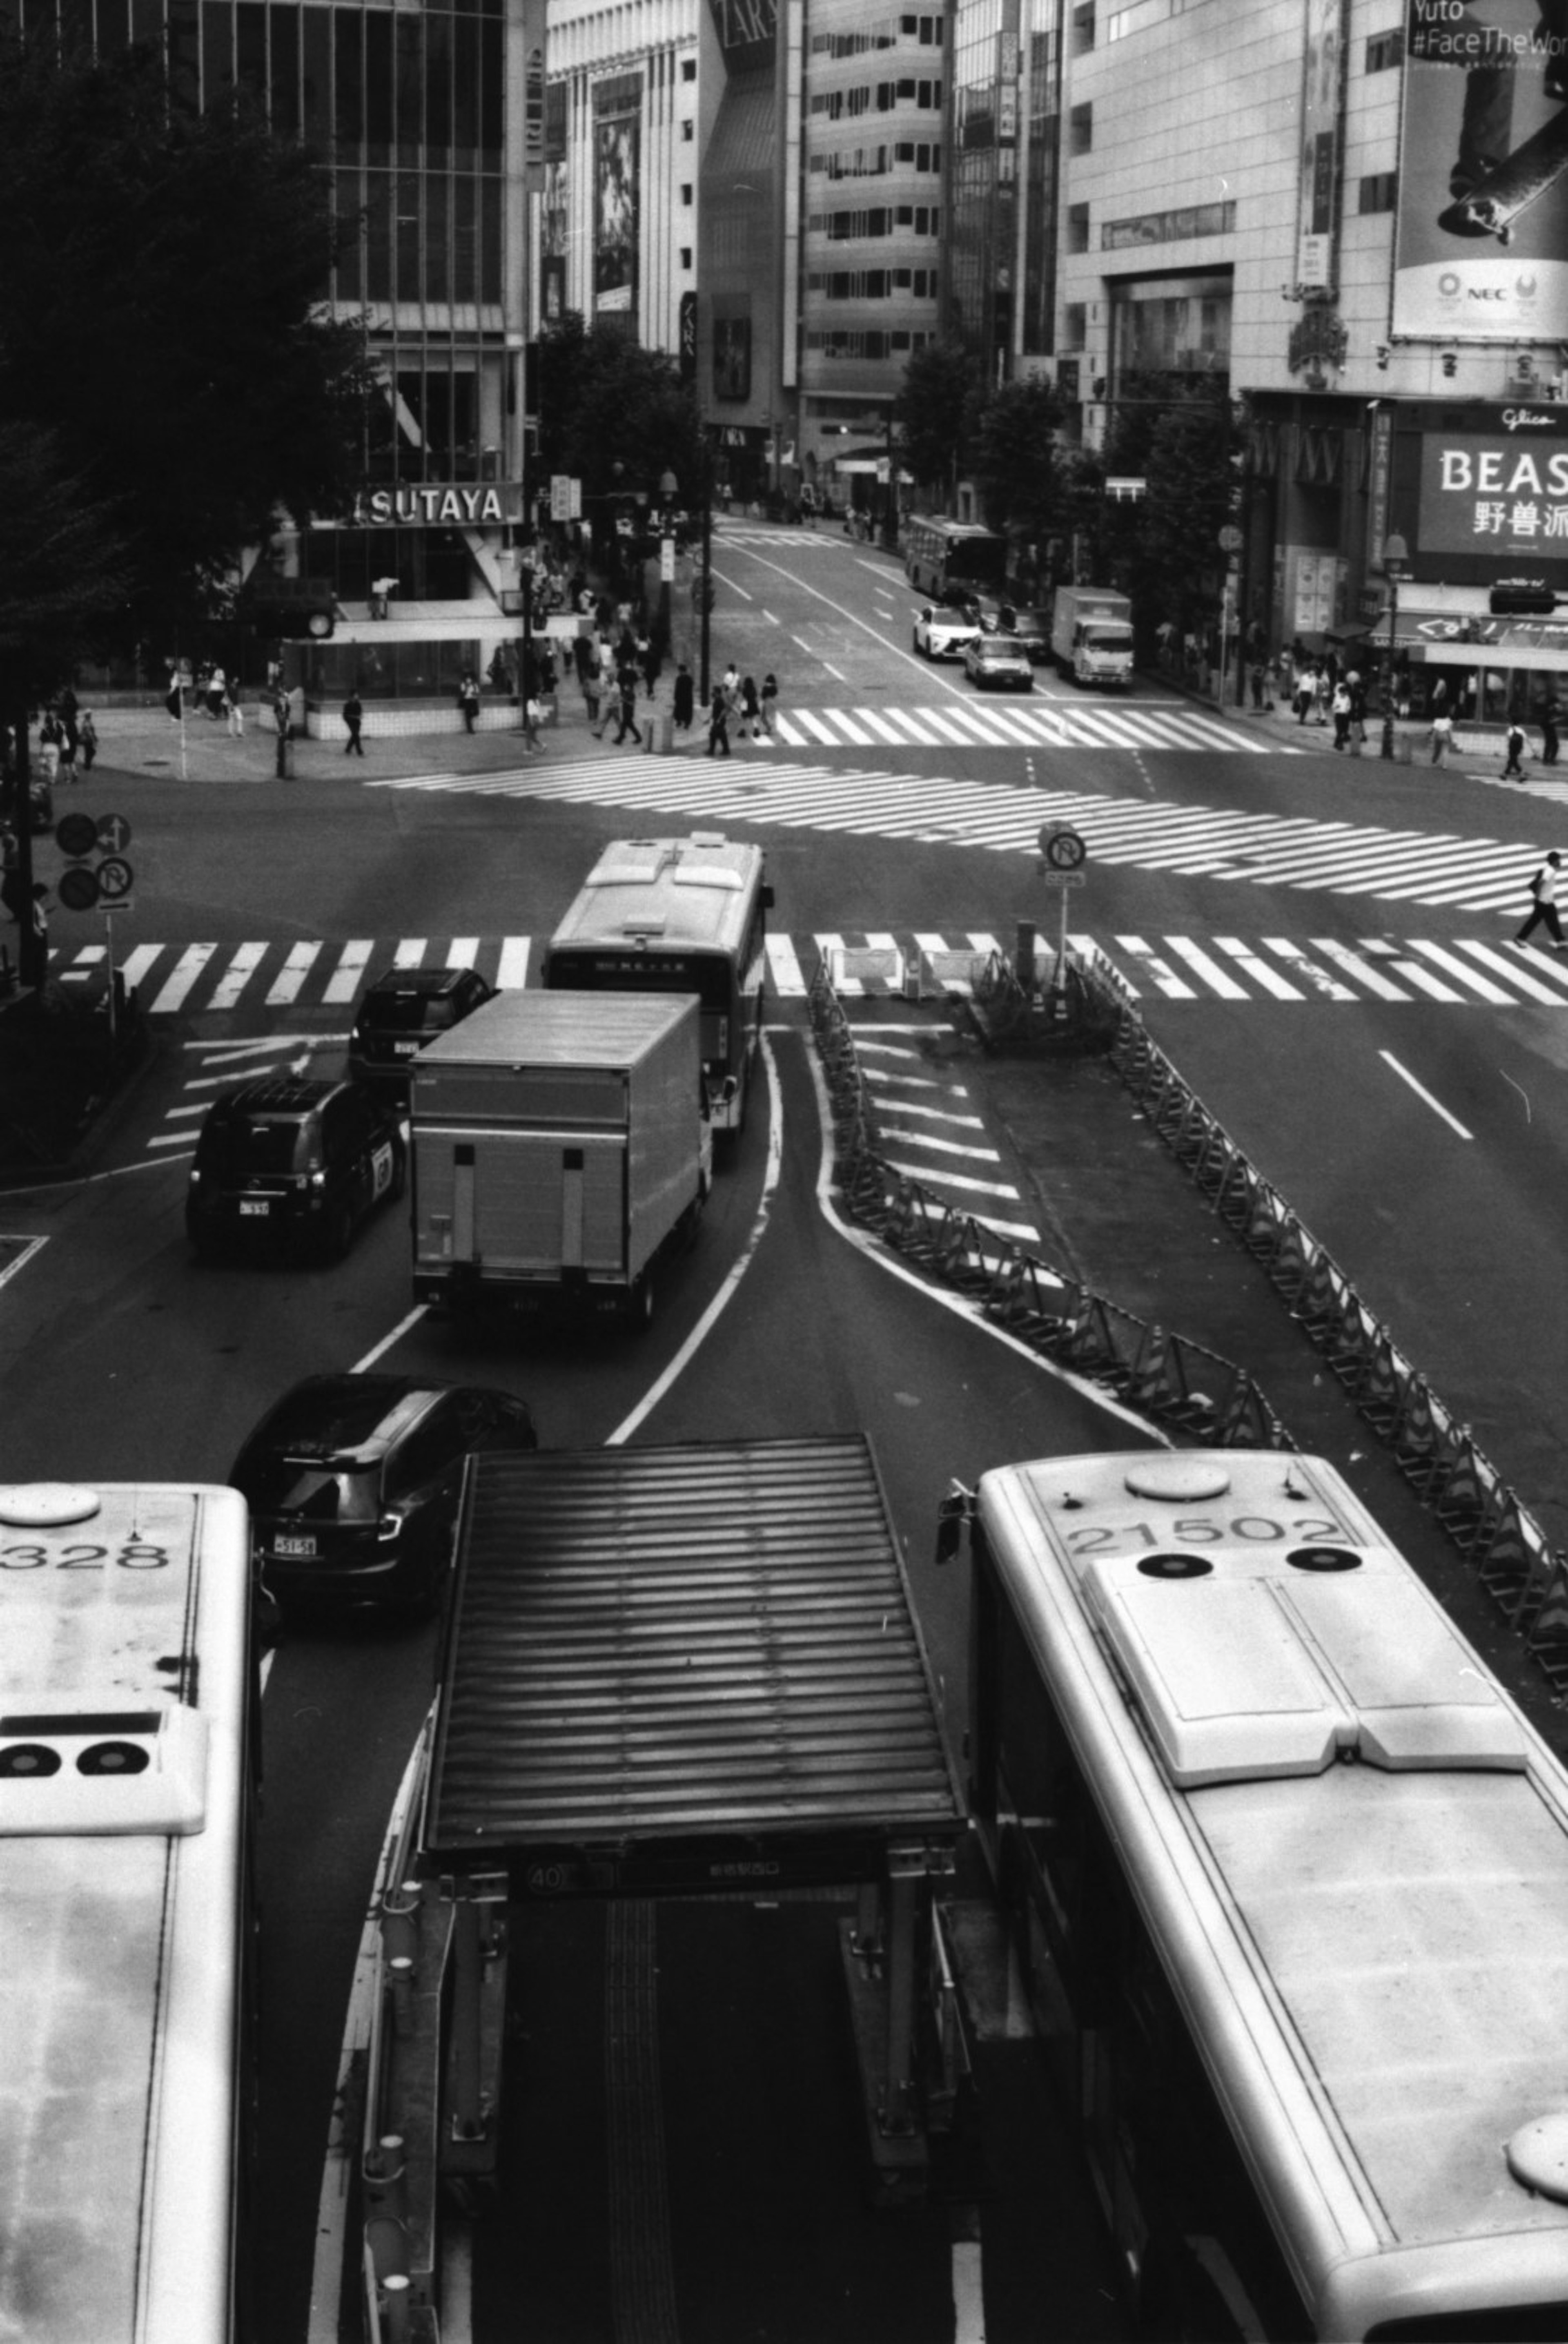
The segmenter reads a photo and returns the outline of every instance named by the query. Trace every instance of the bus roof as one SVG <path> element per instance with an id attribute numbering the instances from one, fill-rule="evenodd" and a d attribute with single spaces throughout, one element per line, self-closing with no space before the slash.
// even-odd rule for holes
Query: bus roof
<path id="1" fill-rule="evenodd" d="M 219 2338 L 226 2329 L 228 2202 L 232 2177 L 235 1888 L 210 1876 L 236 1864 L 250 1568 L 245 1506 L 233 1490 L 44 1486 L 0 1489 L 0 1963 L 6 1979 L 6 2025 L 0 2036 L 0 2330 L 42 2344 Z"/>
<path id="2" fill-rule="evenodd" d="M 731 951 L 740 948 L 752 918 L 764 872 L 763 849 L 753 844 L 730 841 L 718 834 L 697 833 L 686 839 L 642 839 L 614 842 L 606 847 L 554 934 L 549 949 L 613 945 L 689 946 Z"/>
<path id="3" fill-rule="evenodd" d="M 1414 2250 L 1438 2249 L 1452 2302 L 1509 2300 L 1520 2250 L 1551 2300 L 1568 2301 L 1568 2206 L 1518 2182 L 1505 2153 L 1513 2137 L 1565 2104 L 1561 2015 L 1568 2000 L 1568 1775 L 1330 1466 L 1297 1454 L 1226 1451 L 1049 1460 L 986 1475 L 980 1488 L 984 1541 L 1124 1860 L 1134 1891 L 1324 2334 L 1348 2336 L 1423 2304 Z"/>

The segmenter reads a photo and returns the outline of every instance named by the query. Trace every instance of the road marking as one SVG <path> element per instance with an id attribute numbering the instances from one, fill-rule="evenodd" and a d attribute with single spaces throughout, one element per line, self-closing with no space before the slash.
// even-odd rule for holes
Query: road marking
<path id="1" fill-rule="evenodd" d="M 1473 1135 L 1432 1095 L 1393 1055 L 1386 1050 L 1380 1050 L 1379 1055 L 1396 1075 L 1437 1115 L 1462 1138 L 1468 1141 L 1473 1139 Z"/>
<path id="2" fill-rule="evenodd" d="M 322 949 L 321 944 L 314 943 L 298 943 L 291 948 L 283 970 L 266 996 L 268 1006 L 286 1005 L 296 999 Z"/>
<path id="3" fill-rule="evenodd" d="M 345 1004 L 354 1000 L 363 980 L 366 966 L 375 945 L 374 939 L 355 939 L 345 945 L 337 969 L 325 988 L 323 999 L 329 1005 Z"/>

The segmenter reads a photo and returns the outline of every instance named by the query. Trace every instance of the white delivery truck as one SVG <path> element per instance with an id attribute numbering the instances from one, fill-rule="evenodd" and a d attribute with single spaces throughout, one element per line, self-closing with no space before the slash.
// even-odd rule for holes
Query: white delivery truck
<path id="1" fill-rule="evenodd" d="M 411 1061 L 410 1117 L 415 1299 L 459 1306 L 491 1299 L 528 1310 L 613 1311 L 645 1320 L 653 1313 L 655 1264 L 672 1241 L 693 1233 L 711 1183 L 712 1141 L 701 1068 L 698 997 L 687 995 L 518 990 L 500 994 Z"/>
<path id="2" fill-rule="evenodd" d="M 1132 611 L 1130 598 L 1118 591 L 1079 586 L 1058 587 L 1053 605 L 1051 651 L 1060 671 L 1081 684 L 1131 685 L 1133 670 Z"/>

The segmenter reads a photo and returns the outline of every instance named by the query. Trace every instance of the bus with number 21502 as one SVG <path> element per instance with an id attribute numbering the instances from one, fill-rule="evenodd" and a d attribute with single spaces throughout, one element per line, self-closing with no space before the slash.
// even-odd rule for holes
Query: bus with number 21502
<path id="1" fill-rule="evenodd" d="M 0 1960 L 5 1977 L 5 2026 L 0 2032 L 0 2333 L 40 2344 L 224 2344 L 249 2334 L 245 2249 L 253 2119 L 252 1896 L 257 1733 L 247 1511 L 236 1491 L 216 1487 L 36 1482 L 0 1486 Z"/>
<path id="2" fill-rule="evenodd" d="M 945 1501 L 939 1552 L 954 1552 L 967 1523 L 972 1565 L 971 1808 L 1015 1935 L 1037 2027 L 1077 2125 L 1141 2333 L 1193 2339 L 1517 2339 L 1568 2337 L 1568 1773 L 1331 1465 L 1299 1453 L 1228 1450 L 1061 1456 L 992 1471 Z"/>

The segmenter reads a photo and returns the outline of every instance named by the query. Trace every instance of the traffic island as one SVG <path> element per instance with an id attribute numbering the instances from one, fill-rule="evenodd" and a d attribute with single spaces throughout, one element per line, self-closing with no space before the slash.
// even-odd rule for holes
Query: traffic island
<path id="1" fill-rule="evenodd" d="M 149 1029 L 133 1000 L 119 1002 L 112 1017 L 106 1003 L 84 1004 L 48 985 L 43 993 L 17 990 L 0 999 L 0 1181 L 15 1187 L 45 1176 L 67 1173 L 90 1139 L 99 1120 L 149 1056 Z"/>

